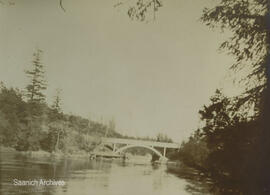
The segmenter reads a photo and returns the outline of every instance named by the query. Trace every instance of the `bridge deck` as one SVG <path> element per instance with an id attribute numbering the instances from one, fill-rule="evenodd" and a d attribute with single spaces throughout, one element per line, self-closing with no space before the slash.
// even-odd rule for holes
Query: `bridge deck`
<path id="1" fill-rule="evenodd" d="M 154 147 L 171 148 L 179 148 L 180 146 L 180 144 L 176 143 L 172 143 L 158 142 L 152 141 L 136 140 L 130 139 L 112 138 L 107 138 L 103 137 L 101 139 L 103 143 L 112 144 L 126 144 L 131 145 L 129 144 L 136 145 L 145 145 Z"/>

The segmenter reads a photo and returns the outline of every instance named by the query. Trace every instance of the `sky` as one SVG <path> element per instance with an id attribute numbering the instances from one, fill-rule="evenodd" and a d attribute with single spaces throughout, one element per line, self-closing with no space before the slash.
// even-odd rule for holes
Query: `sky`
<path id="1" fill-rule="evenodd" d="M 179 142 L 187 138 L 199 125 L 199 117 L 198 112 L 204 104 L 208 104 L 209 97 L 213 95 L 216 88 L 229 88 L 228 73 L 228 68 L 234 60 L 225 53 L 218 51 L 219 44 L 228 36 L 217 30 L 213 31 L 199 21 L 203 8 L 213 6 L 213 0 L 163 0 L 163 7 L 157 12 L 155 20 L 150 19 L 145 22 L 131 21 L 127 15 L 127 4 L 113 8 L 117 1 L 113 0 L 63 0 L 66 13 L 61 9 L 56 0 L 5 0 L 0 5 L 0 80 L 7 85 L 23 89 L 29 81 L 23 71 L 31 68 L 32 56 L 36 49 L 43 49 L 42 61 L 45 67 L 48 86 L 46 94 L 50 104 L 57 88 L 62 90 L 62 105 L 64 112 L 79 115 L 94 120 L 103 121 L 114 120 L 118 131 L 124 134 L 134 136 L 154 136 L 160 133 L 165 133 L 175 141 Z"/>

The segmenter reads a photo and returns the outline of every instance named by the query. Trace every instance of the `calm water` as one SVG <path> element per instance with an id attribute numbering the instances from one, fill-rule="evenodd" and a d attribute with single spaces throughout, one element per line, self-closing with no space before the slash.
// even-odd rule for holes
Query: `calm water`
<path id="1" fill-rule="evenodd" d="M 199 194 L 186 191 L 188 184 L 184 179 L 181 179 L 172 174 L 168 173 L 166 166 L 125 164 L 121 162 L 114 162 L 83 160 L 69 160 L 65 159 L 59 160 L 53 160 L 49 158 L 33 158 L 22 156 L 21 154 L 13 152 L 5 153 L 1 152 L 0 155 L 0 194 L 6 195 L 11 194 L 23 194 L 70 195 L 141 195 L 145 194 L 150 195 L 182 195 Z M 67 183 L 63 186 L 14 186 L 14 179 L 23 180 L 31 180 L 48 179 L 63 180 Z"/>

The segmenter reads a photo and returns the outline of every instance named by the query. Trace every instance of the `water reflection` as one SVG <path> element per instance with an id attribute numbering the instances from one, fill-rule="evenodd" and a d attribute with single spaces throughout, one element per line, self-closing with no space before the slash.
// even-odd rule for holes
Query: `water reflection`
<path id="1" fill-rule="evenodd" d="M 1 173 L 0 181 L 1 185 L 0 194 L 27 194 L 34 195 L 38 194 L 55 195 L 72 195 L 76 194 L 81 195 L 136 195 L 140 194 L 157 195 L 164 195 L 179 194 L 183 195 L 194 194 L 191 190 L 187 190 L 191 184 L 188 185 L 186 181 L 167 171 L 167 166 L 126 164 L 121 162 L 116 162 L 81 160 L 56 159 L 46 158 L 32 158 L 26 157 L 18 153 L 1 153 L 0 167 Z M 63 186 L 13 186 L 13 179 L 25 180 L 42 179 L 47 179 L 64 180 L 67 184 Z"/>

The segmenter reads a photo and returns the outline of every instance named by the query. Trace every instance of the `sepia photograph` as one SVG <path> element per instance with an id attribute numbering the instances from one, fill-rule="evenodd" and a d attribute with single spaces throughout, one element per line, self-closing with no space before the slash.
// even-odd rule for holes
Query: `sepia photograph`
<path id="1" fill-rule="evenodd" d="M 48 0 L 0 0 L 0 181 L 0 195 L 270 195 L 270 0 Z"/>

